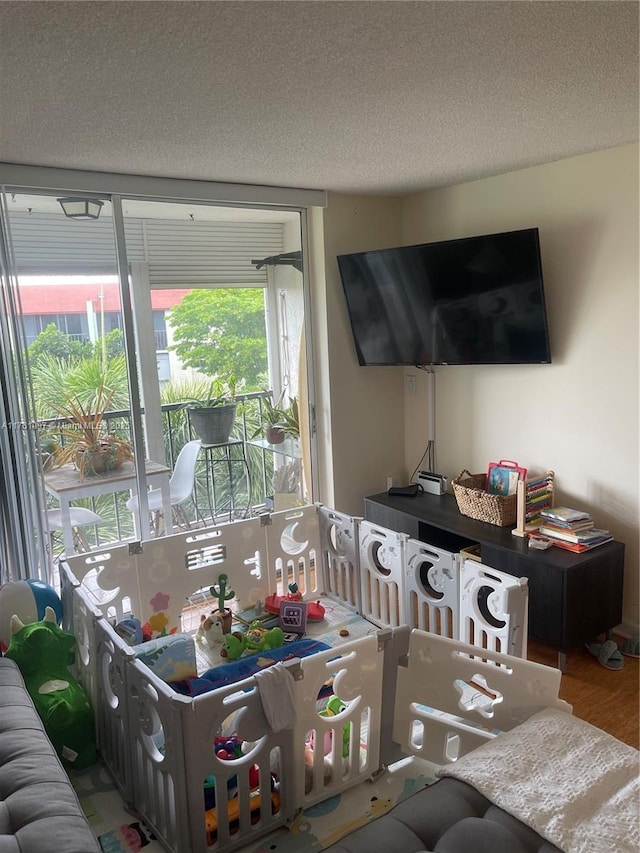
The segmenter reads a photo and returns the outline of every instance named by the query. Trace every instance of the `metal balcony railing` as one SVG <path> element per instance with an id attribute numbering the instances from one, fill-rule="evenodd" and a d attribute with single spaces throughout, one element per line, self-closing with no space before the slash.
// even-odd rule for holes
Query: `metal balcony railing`
<path id="1" fill-rule="evenodd" d="M 192 500 L 186 502 L 182 507 L 190 524 L 197 526 L 220 523 L 257 514 L 272 506 L 271 498 L 274 491 L 274 477 L 286 462 L 286 453 L 275 454 L 268 448 L 251 442 L 261 436 L 262 409 L 265 392 L 238 395 L 236 419 L 229 445 L 200 452 L 197 462 Z M 129 492 L 123 491 L 82 499 L 77 503 L 99 514 L 104 524 L 84 531 L 90 546 L 125 541 L 134 538 L 133 516 L 126 508 Z M 165 456 L 164 462 L 172 469 L 182 447 L 189 441 L 197 437 L 192 431 L 184 404 L 174 403 L 161 406 Z M 104 419 L 107 431 L 132 439 L 130 410 L 107 412 Z M 69 423 L 61 418 L 38 422 L 40 446 L 52 438 L 61 446 L 65 445 L 64 427 Z M 44 452 L 42 458 L 46 476 L 47 456 Z"/>

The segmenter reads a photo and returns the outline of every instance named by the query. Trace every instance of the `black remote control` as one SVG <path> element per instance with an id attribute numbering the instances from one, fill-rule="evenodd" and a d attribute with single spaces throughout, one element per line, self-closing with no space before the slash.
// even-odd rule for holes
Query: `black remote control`
<path id="1" fill-rule="evenodd" d="M 423 490 L 420 484 L 408 484 L 410 485 L 399 487 L 392 487 L 388 489 L 388 496 L 407 496 L 412 497 L 417 495 L 423 491 Z"/>

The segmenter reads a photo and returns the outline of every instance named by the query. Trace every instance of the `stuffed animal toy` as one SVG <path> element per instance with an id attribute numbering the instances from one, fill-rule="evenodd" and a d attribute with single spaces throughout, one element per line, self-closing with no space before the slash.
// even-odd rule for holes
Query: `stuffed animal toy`
<path id="1" fill-rule="evenodd" d="M 224 638 L 222 616 L 216 611 L 212 611 L 207 617 L 203 613 L 200 618 L 200 624 L 196 632 L 195 637 L 197 641 L 206 645 L 212 647 L 223 642 Z"/>
<path id="2" fill-rule="evenodd" d="M 314 753 L 313 749 L 309 744 L 305 744 L 304 753 L 305 785 L 305 794 L 310 793 L 313 788 L 314 780 Z M 333 767 L 332 760 L 330 755 L 323 755 L 323 783 L 326 787 L 331 781 L 333 776 Z"/>
<path id="3" fill-rule="evenodd" d="M 220 651 L 220 655 L 226 662 L 238 660 L 245 651 L 245 645 L 244 636 L 240 631 L 235 631 L 225 635 L 222 647 Z"/>
<path id="4" fill-rule="evenodd" d="M 63 764 L 69 769 L 80 769 L 93 764 L 96 760 L 93 714 L 84 690 L 67 668 L 75 659 L 75 637 L 57 626 L 54 610 L 46 606 L 44 620 L 25 625 L 15 614 L 11 621 L 11 640 L 5 656 L 16 662 L 24 679 L 27 689 L 42 720 L 46 731 Z"/>
<path id="5" fill-rule="evenodd" d="M 331 717 L 337 715 L 346 709 L 347 705 L 337 696 L 332 696 L 326 704 L 325 709 L 318 712 L 319 716 Z M 351 724 L 348 722 L 343 725 L 342 740 L 342 754 L 345 759 L 349 754 L 350 736 L 350 732 Z M 332 732 L 328 731 L 325 736 L 324 750 L 325 754 L 330 753 L 332 749 Z"/>
<path id="6" fill-rule="evenodd" d="M 9 582 L 0 587 L 0 647 L 4 652 L 9 644 L 11 637 L 11 618 L 15 613 L 24 624 L 42 620 L 47 606 L 52 607 L 55 613 L 59 625 L 62 620 L 62 604 L 59 596 L 54 588 L 42 581 L 33 579 L 27 579 L 13 582 Z"/>
<path id="7" fill-rule="evenodd" d="M 254 654 L 281 647 L 284 643 L 284 632 L 278 627 L 269 629 L 263 628 L 259 620 L 250 624 L 245 633 L 236 631 L 225 635 L 222 648 L 220 652 L 221 657 L 228 661 L 235 661 L 243 654 Z"/>

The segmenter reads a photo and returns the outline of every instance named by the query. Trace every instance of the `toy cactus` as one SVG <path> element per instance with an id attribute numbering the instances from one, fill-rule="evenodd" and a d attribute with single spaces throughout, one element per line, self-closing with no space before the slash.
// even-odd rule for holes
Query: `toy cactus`
<path id="1" fill-rule="evenodd" d="M 228 577 L 224 572 L 218 575 L 218 584 L 213 584 L 210 588 L 211 596 L 218 599 L 218 611 L 222 620 L 222 629 L 224 634 L 230 633 L 232 624 L 232 611 L 225 607 L 225 602 L 233 599 L 236 593 L 232 590 L 227 590 Z"/>

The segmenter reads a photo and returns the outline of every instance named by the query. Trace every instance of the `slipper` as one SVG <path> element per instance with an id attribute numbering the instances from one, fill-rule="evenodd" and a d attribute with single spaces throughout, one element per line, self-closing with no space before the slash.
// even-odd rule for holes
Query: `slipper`
<path id="1" fill-rule="evenodd" d="M 624 655 L 631 657 L 638 658 L 640 657 L 640 636 L 635 636 L 629 638 L 622 643 L 619 647 L 620 652 Z"/>
<path id="2" fill-rule="evenodd" d="M 623 658 L 615 642 L 611 640 L 608 640 L 603 643 L 589 643 L 585 644 L 587 649 L 597 660 L 601 665 L 608 669 L 615 670 L 619 670 L 623 668 L 624 664 Z"/>

